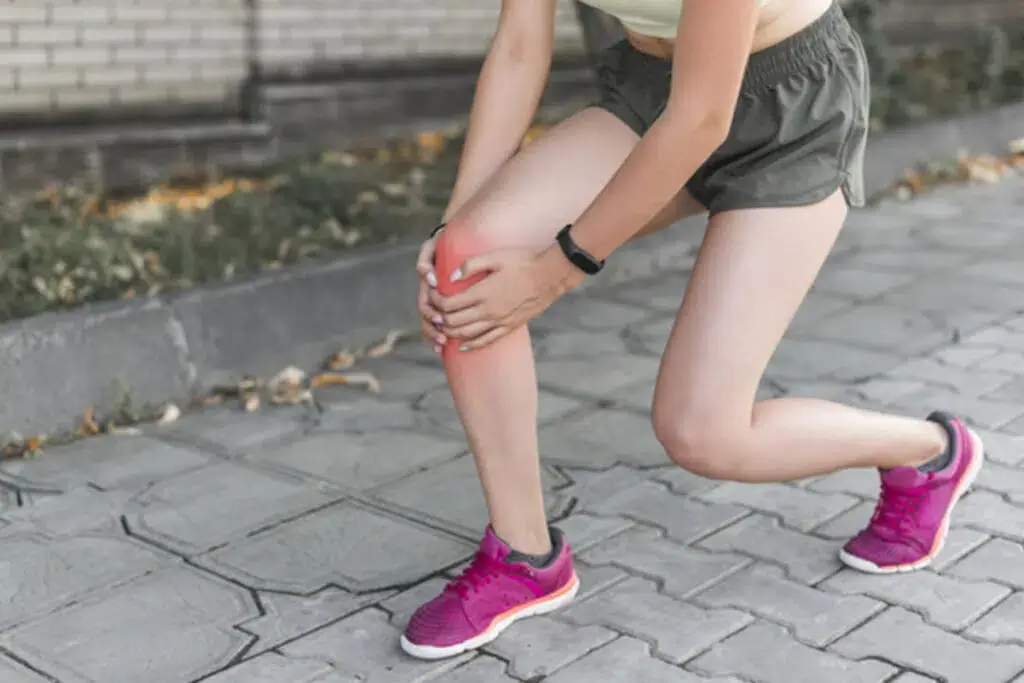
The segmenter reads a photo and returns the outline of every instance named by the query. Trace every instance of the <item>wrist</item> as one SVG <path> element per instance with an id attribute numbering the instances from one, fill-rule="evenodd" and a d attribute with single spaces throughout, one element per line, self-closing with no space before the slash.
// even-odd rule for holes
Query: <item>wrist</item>
<path id="1" fill-rule="evenodd" d="M 556 244 L 552 244 L 540 253 L 538 257 L 543 271 L 549 279 L 553 286 L 557 288 L 559 295 L 565 294 L 580 285 L 587 276 L 567 259 L 561 248 Z"/>

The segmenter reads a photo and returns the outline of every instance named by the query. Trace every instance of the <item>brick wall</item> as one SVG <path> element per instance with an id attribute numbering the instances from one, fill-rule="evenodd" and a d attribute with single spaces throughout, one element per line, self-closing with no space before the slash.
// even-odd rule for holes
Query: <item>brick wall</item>
<path id="1" fill-rule="evenodd" d="M 259 52 L 262 65 L 268 74 L 303 72 L 324 65 L 361 61 L 464 57 L 478 57 L 485 53 L 496 25 L 501 0 L 259 0 Z M 560 0 L 556 25 L 557 48 L 563 52 L 582 51 L 582 43 L 571 0 Z"/>
<path id="2" fill-rule="evenodd" d="M 176 105 L 221 107 L 235 99 L 248 67 L 244 0 L 0 0 L 0 117 L 22 114 L 37 116 L 41 113 L 172 107 Z"/>

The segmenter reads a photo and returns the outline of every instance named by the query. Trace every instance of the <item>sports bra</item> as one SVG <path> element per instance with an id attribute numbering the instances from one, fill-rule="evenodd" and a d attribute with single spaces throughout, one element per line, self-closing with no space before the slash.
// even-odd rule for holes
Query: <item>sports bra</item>
<path id="1" fill-rule="evenodd" d="M 683 0 L 580 0 L 586 4 L 604 11 L 619 20 L 627 30 L 640 34 L 660 38 L 675 38 L 682 10 Z M 766 6 L 771 0 L 760 0 L 760 7 Z"/>

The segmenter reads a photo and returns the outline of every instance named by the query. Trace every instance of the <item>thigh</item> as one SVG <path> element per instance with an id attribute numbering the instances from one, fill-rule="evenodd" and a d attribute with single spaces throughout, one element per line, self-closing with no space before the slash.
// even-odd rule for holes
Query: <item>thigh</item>
<path id="1" fill-rule="evenodd" d="M 736 424 L 735 420 L 748 421 L 761 375 L 829 253 L 845 219 L 847 207 L 841 192 L 811 206 L 741 210 L 717 213 L 711 219 L 664 354 L 655 392 L 655 412 L 666 411 L 699 423 L 706 421 Z"/>
<path id="2" fill-rule="evenodd" d="M 606 110 L 593 107 L 580 112 L 559 124 L 527 146 L 504 165 L 451 219 L 438 246 L 438 268 L 442 271 L 447 264 L 454 268 L 469 256 L 486 250 L 509 247 L 546 248 L 561 228 L 577 219 L 606 185 L 638 143 L 640 137 L 631 128 Z M 702 209 L 682 188 L 680 194 L 639 234 L 646 234 Z"/>

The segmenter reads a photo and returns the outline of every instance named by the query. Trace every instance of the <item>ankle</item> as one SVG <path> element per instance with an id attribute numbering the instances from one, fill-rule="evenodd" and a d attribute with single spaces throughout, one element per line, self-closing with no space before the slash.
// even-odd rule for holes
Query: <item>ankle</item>
<path id="1" fill-rule="evenodd" d="M 952 453 L 953 445 L 948 431 L 945 426 L 937 422 L 926 420 L 924 426 L 926 431 L 925 438 L 922 442 L 922 447 L 911 462 L 904 462 L 900 466 L 919 468 L 940 461 L 948 460 Z"/>
<path id="2" fill-rule="evenodd" d="M 553 546 L 550 531 L 546 525 L 539 530 L 530 528 L 505 528 L 496 524 L 491 524 L 495 534 L 509 547 L 520 554 L 537 557 L 546 556 L 552 552 Z"/>

